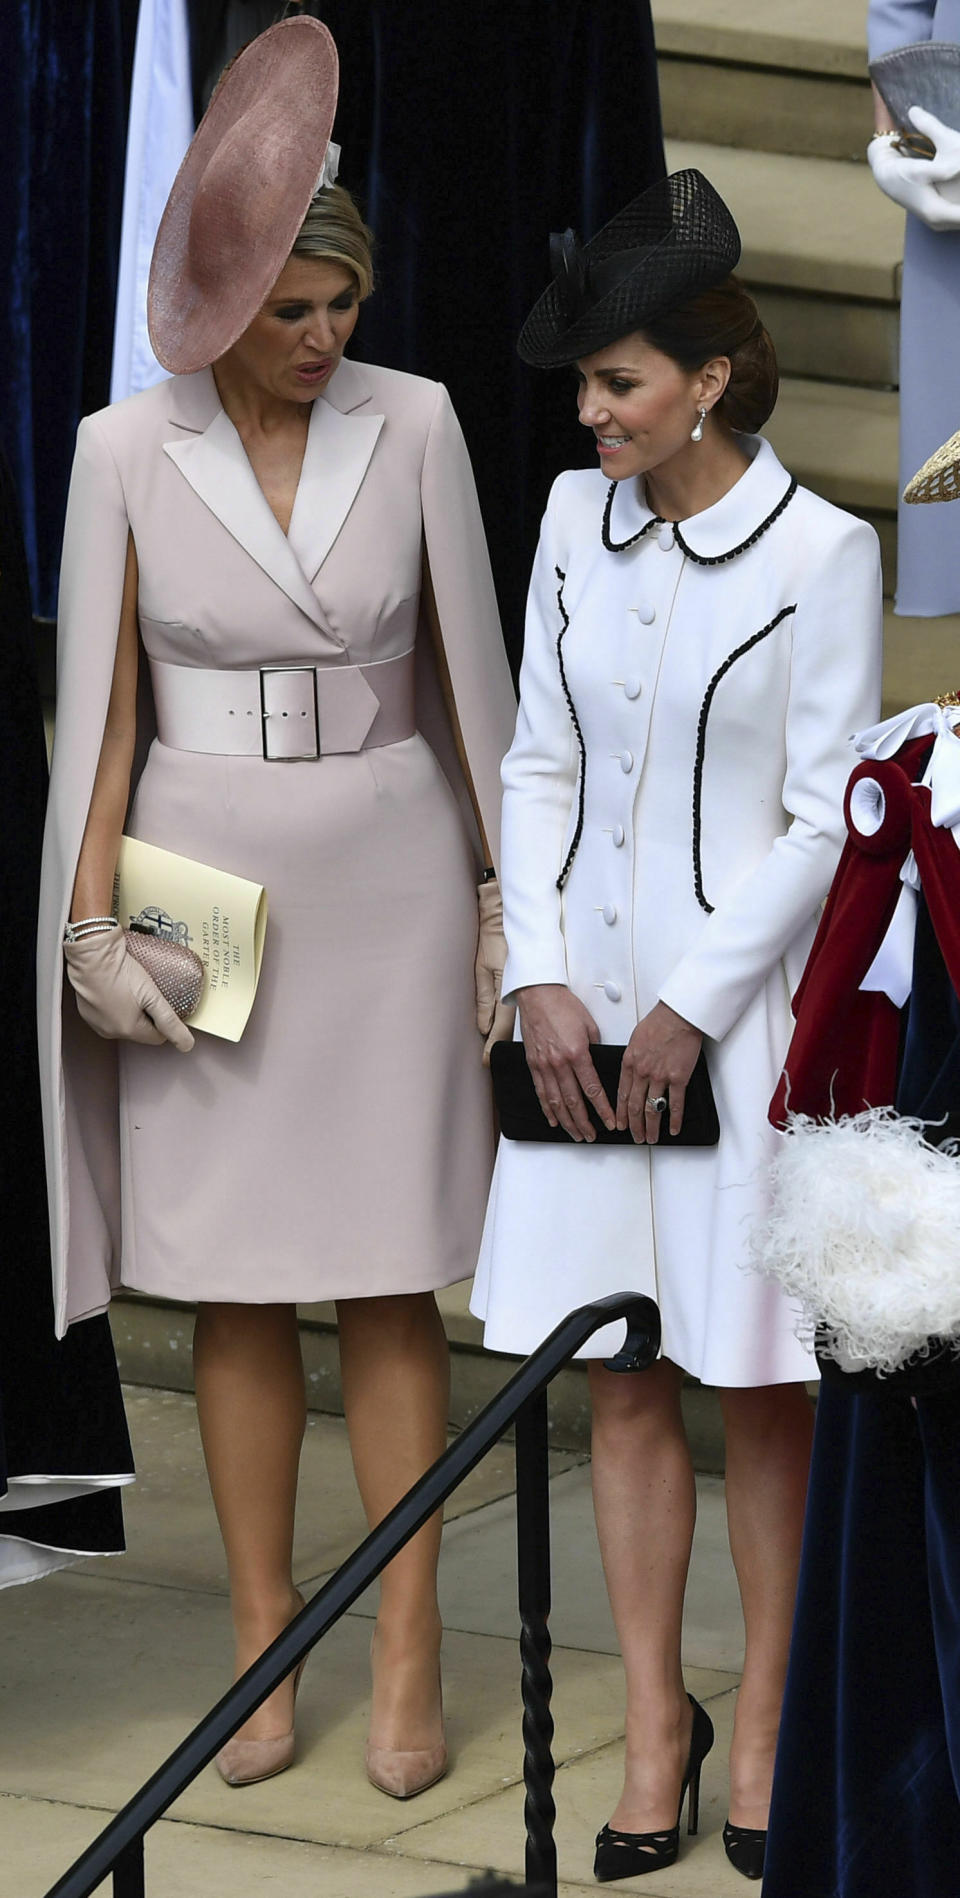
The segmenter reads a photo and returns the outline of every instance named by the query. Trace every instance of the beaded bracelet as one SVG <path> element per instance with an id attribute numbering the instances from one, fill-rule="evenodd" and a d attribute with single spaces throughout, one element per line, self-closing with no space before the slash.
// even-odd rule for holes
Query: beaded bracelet
<path id="1" fill-rule="evenodd" d="M 68 922 L 65 928 L 63 940 L 67 943 L 73 943 L 84 940 L 88 936 L 104 933 L 117 928 L 117 919 L 112 916 L 100 916 L 82 919 L 75 923 Z"/>

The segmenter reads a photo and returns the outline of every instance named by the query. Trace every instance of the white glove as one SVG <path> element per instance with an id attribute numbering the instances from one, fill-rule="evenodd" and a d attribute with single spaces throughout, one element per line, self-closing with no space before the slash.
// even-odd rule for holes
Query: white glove
<path id="1" fill-rule="evenodd" d="M 935 156 L 930 160 L 905 154 L 897 149 L 898 133 L 881 133 L 874 136 L 867 149 L 867 158 L 876 183 L 892 199 L 937 231 L 960 230 L 960 135 L 924 109 L 915 106 L 909 109 L 910 120 L 936 147 Z"/>
<path id="2" fill-rule="evenodd" d="M 113 929 L 88 935 L 77 941 L 63 943 L 68 978 L 76 994 L 78 1013 L 102 1038 L 130 1040 L 155 1046 L 169 1040 L 181 1053 L 191 1050 L 195 1039 L 139 963 L 126 953 L 124 933 L 117 924 Z"/>
<path id="3" fill-rule="evenodd" d="M 490 1050 L 495 1041 L 512 1039 L 516 1008 L 501 1001 L 502 976 L 507 952 L 503 928 L 501 892 L 496 878 L 489 878 L 478 886 L 479 936 L 475 968 L 478 1030 L 484 1036 L 483 1065 L 489 1066 Z"/>

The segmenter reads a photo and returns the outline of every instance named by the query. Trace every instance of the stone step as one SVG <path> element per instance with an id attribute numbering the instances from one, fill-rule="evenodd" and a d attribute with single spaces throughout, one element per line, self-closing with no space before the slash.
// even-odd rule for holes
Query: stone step
<path id="1" fill-rule="evenodd" d="M 868 169 L 834 160 L 737 149 L 705 142 L 671 139 L 666 143 L 669 170 L 696 167 L 713 182 L 735 215 L 744 242 L 739 274 L 755 293 L 776 345 L 782 370 L 787 374 L 890 388 L 896 386 L 904 214 L 878 191 Z"/>
<path id="2" fill-rule="evenodd" d="M 804 378 L 783 377 L 777 408 L 764 430 L 785 466 L 813 491 L 871 521 L 880 536 L 886 595 L 893 596 L 896 573 L 896 520 L 898 469 L 898 398 L 896 393 Z"/>
<path id="3" fill-rule="evenodd" d="M 775 343 L 781 370 L 786 375 L 874 387 L 895 388 L 898 382 L 899 334 L 899 311 L 896 305 L 829 297 L 801 291 L 780 290 L 752 281 L 747 270 L 742 273 L 755 295 L 762 317 Z"/>
<path id="4" fill-rule="evenodd" d="M 857 512 L 870 521 L 879 537 L 883 572 L 885 601 L 892 602 L 895 597 L 897 580 L 897 545 L 898 527 L 896 514 L 857 509 Z"/>
<path id="5" fill-rule="evenodd" d="M 193 1309 L 123 1291 L 113 1297 L 110 1316 L 121 1379 L 125 1384 L 186 1392 L 193 1391 L 192 1357 Z M 483 1350 L 480 1325 L 467 1312 L 468 1285 L 457 1285 L 437 1295 L 451 1347 L 450 1423 L 461 1429 L 491 1400 L 517 1368 L 518 1361 Z M 309 1409 L 336 1415 L 343 1413 L 335 1314 L 333 1305 L 301 1307 L 300 1333 Z M 581 1362 L 563 1369 L 550 1386 L 550 1437 L 553 1448 L 582 1451 L 590 1449 L 590 1410 L 585 1366 Z M 696 1469 L 720 1474 L 724 1468 L 722 1419 L 716 1393 L 690 1380 L 683 1396 L 684 1416 Z"/>
<path id="6" fill-rule="evenodd" d="M 766 0 L 763 8 L 745 9 L 741 0 L 653 0 L 653 14 L 658 53 L 664 130 L 669 136 L 692 137 L 758 150 L 806 154 L 839 159 L 861 159 L 872 129 L 872 108 L 866 69 L 864 0 Z"/>
<path id="7" fill-rule="evenodd" d="M 122 1291 L 113 1297 L 110 1314 L 121 1379 L 126 1384 L 189 1392 L 193 1390 L 192 1347 L 193 1308 Z M 450 1422 L 461 1428 L 495 1395 L 516 1368 L 516 1361 L 482 1350 L 481 1328 L 466 1310 L 467 1287 L 462 1285 L 437 1295 L 451 1347 L 451 1383 Z M 335 1307 L 327 1304 L 300 1307 L 300 1333 L 309 1409 L 330 1414 L 343 1414 Z M 578 1364 L 561 1372 L 552 1387 L 551 1437 L 558 1447 L 584 1448 L 589 1438 L 589 1406 L 584 1368 Z"/>
<path id="8" fill-rule="evenodd" d="M 745 246 L 740 270 L 755 283 L 895 305 L 900 298 L 904 213 L 878 190 L 868 168 L 848 165 L 836 160 L 730 148 L 700 140 L 669 139 L 666 148 L 670 170 L 695 165 L 713 181 L 737 218 Z"/>
<path id="9" fill-rule="evenodd" d="M 888 604 L 884 624 L 884 677 L 883 698 L 885 715 L 960 688 L 960 614 L 931 618 L 899 617 Z"/>
<path id="10" fill-rule="evenodd" d="M 763 8 L 747 9 L 741 0 L 652 0 L 657 49 L 673 54 L 791 70 L 837 79 L 864 80 L 866 72 L 865 31 L 865 7 L 862 0 L 764 0 Z"/>
<path id="11" fill-rule="evenodd" d="M 895 392 L 855 387 L 820 380 L 783 377 L 778 404 L 764 431 L 784 464 L 805 485 L 839 505 L 864 514 L 894 515 L 897 504 L 898 397 Z"/>

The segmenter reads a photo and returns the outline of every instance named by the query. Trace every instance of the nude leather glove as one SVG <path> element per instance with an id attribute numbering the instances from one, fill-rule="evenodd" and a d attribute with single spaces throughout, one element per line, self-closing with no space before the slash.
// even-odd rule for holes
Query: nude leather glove
<path id="1" fill-rule="evenodd" d="M 63 943 L 68 978 L 76 994 L 78 1013 L 102 1038 L 130 1040 L 156 1046 L 166 1040 L 183 1053 L 194 1046 L 194 1038 L 138 962 L 126 953 L 124 935 L 118 924 L 113 929 L 86 936 L 80 941 Z"/>
<path id="2" fill-rule="evenodd" d="M 497 878 L 490 878 L 478 885 L 479 937 L 475 968 L 478 1029 L 484 1037 L 483 1064 L 489 1067 L 490 1049 L 495 1041 L 512 1039 L 515 1015 L 514 1007 L 501 1002 L 502 975 L 506 959 L 506 944 L 503 931 L 502 898 Z"/>
<path id="3" fill-rule="evenodd" d="M 937 152 L 933 159 L 911 156 L 897 150 L 898 133 L 881 133 L 874 136 L 867 149 L 868 161 L 876 183 L 889 197 L 920 218 L 935 231 L 960 231 L 960 135 L 921 107 L 910 107 L 909 117 L 916 128 L 934 143 Z"/>

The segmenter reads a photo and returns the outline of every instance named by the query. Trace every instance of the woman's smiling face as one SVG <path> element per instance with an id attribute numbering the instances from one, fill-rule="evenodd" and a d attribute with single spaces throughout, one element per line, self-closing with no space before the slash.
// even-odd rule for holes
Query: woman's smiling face
<path id="1" fill-rule="evenodd" d="M 646 474 L 670 461 L 688 445 L 704 397 L 705 369 L 687 370 L 652 345 L 638 332 L 621 338 L 577 363 L 580 422 L 594 431 L 602 472 L 617 480 Z"/>

